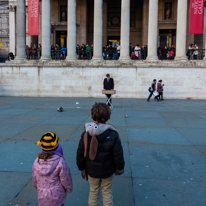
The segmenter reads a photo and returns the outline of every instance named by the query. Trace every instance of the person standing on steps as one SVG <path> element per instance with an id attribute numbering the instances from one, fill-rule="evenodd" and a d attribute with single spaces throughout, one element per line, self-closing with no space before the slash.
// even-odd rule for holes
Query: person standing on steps
<path id="1" fill-rule="evenodd" d="M 152 85 L 151 83 L 150 93 L 148 97 L 147 101 L 150 102 L 150 99 L 155 91 L 156 91 L 156 79 L 154 79 Z M 156 98 L 158 102 L 159 100 L 158 96 L 155 96 L 155 100 Z"/>

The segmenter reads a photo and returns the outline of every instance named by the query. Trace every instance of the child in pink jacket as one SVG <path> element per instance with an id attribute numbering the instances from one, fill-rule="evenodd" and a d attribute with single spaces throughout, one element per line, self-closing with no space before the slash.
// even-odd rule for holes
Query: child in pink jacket
<path id="1" fill-rule="evenodd" d="M 73 185 L 70 170 L 65 161 L 63 155 L 63 151 L 61 146 L 59 143 L 59 138 L 55 133 L 49 132 L 42 136 L 41 140 L 37 142 L 37 145 L 41 145 L 41 153 L 38 153 L 37 159 L 34 161 L 32 170 L 33 184 L 36 191 L 37 191 L 38 197 L 39 206 L 63 206 L 67 196 L 67 193 L 71 193 L 73 189 Z"/>

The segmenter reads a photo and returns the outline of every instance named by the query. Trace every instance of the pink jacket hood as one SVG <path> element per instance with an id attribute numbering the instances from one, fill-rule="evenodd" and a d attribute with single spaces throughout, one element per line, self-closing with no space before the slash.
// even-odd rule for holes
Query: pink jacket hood
<path id="1" fill-rule="evenodd" d="M 60 158 L 61 157 L 56 155 L 51 159 L 49 159 L 45 161 L 43 159 L 39 159 L 39 161 L 37 165 L 36 163 L 36 168 L 35 168 L 38 173 L 43 176 L 47 176 L 51 174 L 56 168 L 59 162 Z"/>

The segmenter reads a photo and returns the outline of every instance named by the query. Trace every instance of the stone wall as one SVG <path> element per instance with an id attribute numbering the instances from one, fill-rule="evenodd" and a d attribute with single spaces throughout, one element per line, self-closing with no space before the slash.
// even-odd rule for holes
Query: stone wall
<path id="1" fill-rule="evenodd" d="M 134 66 L 130 67 L 126 66 L 116 67 L 89 66 L 83 67 L 84 66 L 73 67 L 53 65 L 54 66 L 25 66 L 13 66 L 4 64 L 0 64 L 0 96 L 35 96 L 76 97 L 105 97 L 101 93 L 102 87 L 102 83 L 106 73 L 110 73 L 115 82 L 115 88 L 117 91 L 116 98 L 142 98 L 146 99 L 148 95 L 148 88 L 155 77 L 157 80 L 162 79 L 165 84 L 164 98 L 169 99 L 185 99 L 189 98 L 194 99 L 206 99 L 206 83 L 205 79 L 206 73 L 206 68 L 197 66 L 193 68 L 183 67 L 181 66 L 172 68 L 168 66 L 152 67 L 146 66 Z"/>

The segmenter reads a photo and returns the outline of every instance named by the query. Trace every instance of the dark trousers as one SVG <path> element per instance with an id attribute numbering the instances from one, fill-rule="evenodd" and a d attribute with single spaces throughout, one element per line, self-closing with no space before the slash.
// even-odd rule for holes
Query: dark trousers
<path id="1" fill-rule="evenodd" d="M 153 91 L 151 91 L 149 95 L 147 100 L 149 101 L 153 94 Z M 157 102 L 159 100 L 157 95 L 156 97 L 155 95 L 155 99 L 157 99 Z"/>
<path id="2" fill-rule="evenodd" d="M 111 96 L 111 94 L 106 94 L 107 98 L 109 99 Z M 112 102 L 112 97 L 110 100 L 111 104 Z M 109 102 L 108 105 L 109 106 L 111 106 Z"/>
<path id="3" fill-rule="evenodd" d="M 159 92 L 159 99 L 161 99 L 162 101 L 163 97 L 163 92 Z"/>

